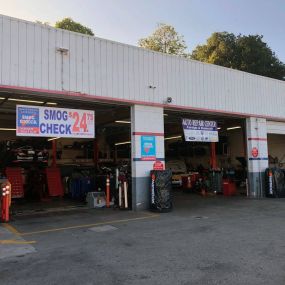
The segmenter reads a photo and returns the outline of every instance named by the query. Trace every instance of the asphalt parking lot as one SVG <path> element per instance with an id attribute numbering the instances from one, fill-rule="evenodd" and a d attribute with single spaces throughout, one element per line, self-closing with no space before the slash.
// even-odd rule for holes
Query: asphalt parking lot
<path id="1" fill-rule="evenodd" d="M 186 284 L 285 284 L 285 199 L 250 200 L 245 198 L 204 197 L 176 194 L 174 211 L 160 215 L 149 212 L 130 212 L 115 210 L 78 210 L 44 215 L 17 217 L 6 228 L 2 225 L 0 249 L 0 276 L 2 285 L 66 284 Z M 9 240 L 15 243 L 4 242 Z"/>

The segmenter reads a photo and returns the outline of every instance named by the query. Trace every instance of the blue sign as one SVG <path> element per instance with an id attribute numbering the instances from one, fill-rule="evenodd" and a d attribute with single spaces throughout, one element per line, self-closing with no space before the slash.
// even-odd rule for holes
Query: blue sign
<path id="1" fill-rule="evenodd" d="M 17 130 L 22 133 L 26 135 L 39 134 L 39 110 L 38 108 L 30 107 L 18 107 L 17 110 Z"/>
<path id="2" fill-rule="evenodd" d="M 155 136 L 141 136 L 141 159 L 144 160 L 156 160 L 156 140 Z"/>

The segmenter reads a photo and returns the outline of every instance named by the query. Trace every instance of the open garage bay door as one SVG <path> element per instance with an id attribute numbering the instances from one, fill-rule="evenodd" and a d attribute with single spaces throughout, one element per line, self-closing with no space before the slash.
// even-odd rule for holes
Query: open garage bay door
<path id="1" fill-rule="evenodd" d="M 267 133 L 270 134 L 281 134 L 285 135 L 285 123 L 283 122 L 267 121 Z"/>
<path id="2" fill-rule="evenodd" d="M 285 167 L 285 152 L 284 148 L 285 144 L 285 123 L 283 122 L 267 121 L 267 129 L 268 137 L 267 135 L 268 142 L 269 164 L 270 167 L 278 167 L 284 169 Z"/>

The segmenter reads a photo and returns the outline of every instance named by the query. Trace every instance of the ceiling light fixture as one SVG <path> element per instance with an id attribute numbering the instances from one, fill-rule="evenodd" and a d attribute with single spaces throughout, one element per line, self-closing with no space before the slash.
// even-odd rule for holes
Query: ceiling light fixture
<path id="1" fill-rule="evenodd" d="M 22 102 L 31 103 L 40 104 L 44 104 L 44 102 L 40 101 L 29 100 L 23 99 L 8 98 L 8 101 Z"/>
<path id="2" fill-rule="evenodd" d="M 236 126 L 234 127 L 230 127 L 226 129 L 229 130 L 240 129 L 242 127 L 240 126 Z"/>
<path id="3" fill-rule="evenodd" d="M 47 141 L 51 141 L 56 140 L 61 138 L 59 137 L 55 137 L 53 138 L 47 139 Z"/>
<path id="4" fill-rule="evenodd" d="M 0 131 L 16 131 L 16 129 L 14 128 L 0 128 Z"/>
<path id="5" fill-rule="evenodd" d="M 115 143 L 115 146 L 123 145 L 128 144 L 132 143 L 130 142 L 132 141 L 127 141 L 125 142 Z"/>
<path id="6" fill-rule="evenodd" d="M 0 101 L 1 100 L 7 99 L 4 97 L 0 97 Z"/>
<path id="7" fill-rule="evenodd" d="M 53 102 L 46 102 L 46 105 L 57 105 L 57 103 Z"/>
<path id="8" fill-rule="evenodd" d="M 182 138 L 181 134 L 180 136 L 176 136 L 165 138 L 165 140 L 169 140 L 178 139 Z"/>
<path id="9" fill-rule="evenodd" d="M 130 121 L 122 120 L 116 120 L 115 123 L 128 124 L 132 123 Z"/>

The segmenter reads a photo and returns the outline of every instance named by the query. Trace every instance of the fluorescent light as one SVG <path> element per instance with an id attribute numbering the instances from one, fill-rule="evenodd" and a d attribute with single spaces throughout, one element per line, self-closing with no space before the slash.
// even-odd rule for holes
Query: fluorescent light
<path id="1" fill-rule="evenodd" d="M 218 127 L 217 130 L 221 130 L 221 127 Z"/>
<path id="2" fill-rule="evenodd" d="M 164 116 L 168 116 L 168 114 L 163 114 Z"/>
<path id="3" fill-rule="evenodd" d="M 51 138 L 46 141 L 52 141 L 58 139 L 60 139 L 60 137 L 54 137 L 56 138 Z"/>
<path id="4" fill-rule="evenodd" d="M 175 136 L 171 137 L 165 138 L 165 140 L 169 140 L 182 138 L 182 136 Z"/>
<path id="5" fill-rule="evenodd" d="M 236 126 L 234 127 L 230 127 L 226 129 L 229 130 L 240 129 L 242 127 L 240 126 Z"/>
<path id="6" fill-rule="evenodd" d="M 28 100 L 22 99 L 8 98 L 8 101 L 24 102 L 31 103 L 40 104 L 44 104 L 44 102 L 40 101 Z"/>
<path id="7" fill-rule="evenodd" d="M 16 129 L 14 128 L 0 128 L 0 131 L 16 131 Z"/>
<path id="8" fill-rule="evenodd" d="M 0 101 L 1 100 L 7 99 L 4 97 L 0 97 Z"/>
<path id="9" fill-rule="evenodd" d="M 125 124 L 129 124 L 132 122 L 128 121 L 122 120 L 117 120 L 114 122 L 119 123 Z"/>
<path id="10" fill-rule="evenodd" d="M 57 105 L 57 103 L 53 102 L 46 102 L 46 105 Z"/>
<path id="11" fill-rule="evenodd" d="M 127 141 L 125 142 L 115 143 L 115 146 L 121 145 L 130 144 L 131 142 L 132 141 Z"/>

